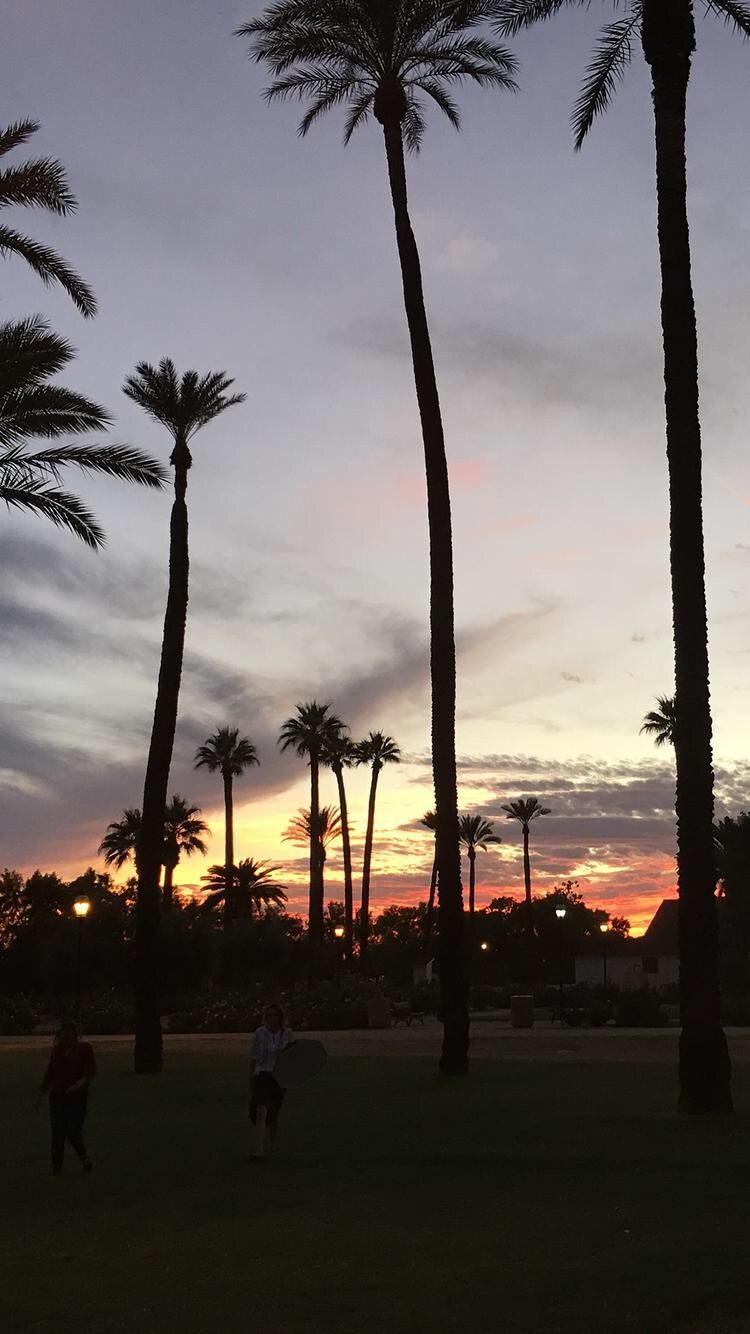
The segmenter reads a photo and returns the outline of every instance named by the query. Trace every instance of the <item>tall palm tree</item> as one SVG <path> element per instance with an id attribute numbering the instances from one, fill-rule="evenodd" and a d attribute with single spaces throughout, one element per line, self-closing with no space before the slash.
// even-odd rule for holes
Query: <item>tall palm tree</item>
<path id="1" fill-rule="evenodd" d="M 60 487 L 61 474 L 65 468 L 76 468 L 83 472 L 106 475 L 160 489 L 167 479 L 162 466 L 141 452 L 124 445 L 104 443 L 95 445 L 64 442 L 29 453 L 26 442 L 41 439 L 59 441 L 65 436 L 80 436 L 91 431 L 106 431 L 111 419 L 106 411 L 86 397 L 50 381 L 75 356 L 72 347 L 37 316 L 0 324 L 0 499 L 6 506 L 38 515 L 72 532 L 91 548 L 101 547 L 106 539 L 101 528 L 82 500 Z"/>
<path id="2" fill-rule="evenodd" d="M 425 461 L 430 552 L 430 610 L 433 773 L 436 805 L 441 955 L 440 969 L 443 1030 L 441 1069 L 445 1074 L 463 1074 L 468 1068 L 469 1024 L 467 979 L 463 945 L 463 904 L 457 822 L 455 731 L 456 675 L 450 494 L 441 412 L 424 299 L 419 254 L 409 215 L 404 148 L 418 150 L 426 127 L 421 93 L 433 101 L 457 129 L 461 119 L 451 89 L 466 82 L 506 89 L 514 88 L 515 60 L 505 48 L 473 31 L 485 19 L 486 7 L 477 0 L 467 0 L 460 10 L 452 0 L 300 0 L 278 0 L 259 17 L 240 28 L 239 35 L 250 39 L 250 57 L 268 65 L 275 79 L 266 93 L 268 99 L 295 97 L 310 102 L 299 128 L 303 136 L 323 113 L 345 103 L 348 107 L 345 140 L 373 114 L 383 133 Z"/>
<path id="3" fill-rule="evenodd" d="M 344 776 L 344 769 L 350 767 L 356 762 L 354 745 L 347 732 L 342 730 L 339 735 L 327 742 L 322 757 L 335 776 L 338 790 L 342 835 L 342 850 L 344 878 L 344 956 L 346 960 L 351 961 L 353 954 L 353 929 L 354 919 L 352 862 L 348 808 Z"/>
<path id="4" fill-rule="evenodd" d="M 523 835 L 523 857 L 526 911 L 529 958 L 529 966 L 533 969 L 534 925 L 531 880 L 531 871 L 529 849 L 530 827 L 534 821 L 551 813 L 549 808 L 543 807 L 536 797 L 522 797 L 500 807 L 506 814 L 506 818 L 520 823 Z"/>
<path id="5" fill-rule="evenodd" d="M 76 211 L 77 203 L 69 188 L 64 168 L 57 160 L 48 158 L 25 160 L 13 166 L 0 168 L 0 210 L 14 206 L 41 208 L 60 217 Z M 90 288 L 55 251 L 4 224 L 0 228 L 0 255 L 15 254 L 27 263 L 46 285 L 57 283 L 66 291 L 82 314 L 89 318 L 97 312 L 96 300 Z M 38 121 L 24 120 L 0 129 L 0 160 L 27 141 L 40 129 Z"/>
<path id="6" fill-rule="evenodd" d="M 366 832 L 363 854 L 362 884 L 359 945 L 360 957 L 363 964 L 367 954 L 369 919 L 370 876 L 374 831 L 374 824 L 376 797 L 379 775 L 385 765 L 400 762 L 401 752 L 394 739 L 380 732 L 370 732 L 369 736 L 355 745 L 355 759 L 358 764 L 371 766 L 371 775 Z"/>
<path id="7" fill-rule="evenodd" d="M 273 877 L 281 868 L 248 858 L 231 867 L 232 893 L 235 903 L 236 913 L 235 920 L 261 913 L 264 907 L 282 907 L 287 901 L 286 886 L 275 881 Z M 213 865 L 202 879 L 212 891 L 206 898 L 201 908 L 211 909 L 220 904 L 226 904 L 226 891 L 227 877 L 225 865 Z"/>
<path id="8" fill-rule="evenodd" d="M 164 866 L 164 876 L 162 896 L 163 908 L 168 912 L 172 907 L 174 871 L 183 853 L 188 857 L 196 853 L 206 854 L 206 847 L 202 836 L 210 832 L 207 824 L 200 818 L 201 808 L 175 793 L 165 809 L 162 861 Z"/>
<path id="9" fill-rule="evenodd" d="M 486 851 L 489 844 L 499 844 L 502 840 L 500 836 L 495 835 L 493 823 L 476 814 L 474 815 L 462 815 L 459 820 L 459 836 L 462 843 L 466 846 L 469 860 L 469 911 L 470 935 L 473 931 L 475 904 L 475 865 L 477 848 Z"/>
<path id="10" fill-rule="evenodd" d="M 316 958 L 323 941 L 324 907 L 322 847 L 318 841 L 319 785 L 319 769 L 327 748 L 342 733 L 343 725 L 340 719 L 330 712 L 332 705 L 328 703 L 321 705 L 314 700 L 296 705 L 296 714 L 285 721 L 280 731 L 279 742 L 282 751 L 293 749 L 300 758 L 307 757 L 310 770 L 311 797 L 310 806 L 311 817 L 309 835 L 310 850 L 309 867 L 309 904 L 308 931 L 312 955 Z"/>
<path id="11" fill-rule="evenodd" d="M 674 697 L 660 696 L 657 700 L 657 708 L 647 713 L 644 717 L 643 723 L 640 729 L 640 734 L 652 735 L 657 748 L 667 744 L 674 745 L 676 718 Z"/>
<path id="12" fill-rule="evenodd" d="M 189 857 L 195 852 L 206 853 L 206 848 L 202 836 L 210 831 L 208 826 L 200 817 L 200 807 L 190 804 L 176 793 L 166 807 L 161 862 L 165 869 L 162 897 L 163 908 L 167 911 L 171 908 L 173 893 L 173 874 L 183 852 Z M 105 865 L 112 865 L 120 870 L 131 858 L 135 860 L 142 827 L 141 811 L 137 808 L 129 808 L 124 811 L 122 819 L 110 823 L 97 851 L 104 856 Z"/>
<path id="13" fill-rule="evenodd" d="M 324 895 L 324 870 L 328 846 L 342 835 L 342 823 L 340 813 L 334 806 L 326 805 L 319 808 L 315 817 L 310 809 L 301 809 L 291 821 L 282 837 L 284 841 L 288 841 L 303 845 L 315 843 L 318 853 L 318 862 L 320 890 Z"/>
<path id="14" fill-rule="evenodd" d="M 605 28 L 573 115 L 577 146 L 581 144 L 597 115 L 605 110 L 633 54 L 633 42 L 638 36 L 651 76 L 655 129 L 657 206 L 670 510 L 670 553 L 674 637 L 676 730 L 675 736 L 680 954 L 680 1106 L 692 1113 L 731 1110 L 731 1066 L 721 1019 L 713 832 L 713 780 L 702 500 L 702 466 L 699 406 L 697 336 L 687 204 L 686 146 L 686 103 L 696 32 L 693 0 L 630 0 L 624 15 Z M 495 0 L 499 31 L 507 35 L 558 11 L 571 0 Z M 742 36 L 750 37 L 750 10 L 742 0 L 704 0 L 704 10 L 719 15 Z"/>
<path id="15" fill-rule="evenodd" d="M 424 927 L 425 940 L 429 941 L 432 931 L 434 912 L 434 906 L 438 875 L 437 854 L 436 841 L 434 847 L 428 901 Z M 422 826 L 431 831 L 433 835 L 433 841 L 436 831 L 436 816 L 434 810 L 429 810 L 422 818 L 420 822 Z"/>
<path id="16" fill-rule="evenodd" d="M 224 925 L 228 926 L 237 912 L 232 893 L 232 869 L 234 865 L 233 793 L 233 779 L 242 775 L 246 768 L 260 764 L 256 748 L 248 738 L 239 736 L 239 729 L 226 727 L 219 729 L 196 751 L 194 768 L 206 767 L 210 772 L 220 772 L 223 780 L 225 815 L 225 864 L 227 872 L 226 892 L 224 898 Z"/>
<path id="17" fill-rule="evenodd" d="M 226 410 L 244 401 L 245 394 L 227 394 L 233 382 L 221 371 L 200 376 L 195 370 L 186 372 L 179 378 L 172 360 L 163 359 L 157 368 L 145 362 L 139 363 L 134 374 L 127 378 L 122 391 L 154 420 L 165 427 L 174 444 L 169 460 L 174 468 L 174 496 L 170 524 L 169 582 L 156 701 L 144 785 L 142 830 L 137 859 L 138 879 L 135 938 L 135 976 L 136 1024 L 134 1061 L 136 1073 L 155 1073 L 162 1068 L 162 1039 L 157 990 L 159 902 L 158 882 L 165 808 L 177 717 L 188 601 L 189 566 L 187 493 L 188 473 L 192 463 L 190 443 L 199 431 Z"/>

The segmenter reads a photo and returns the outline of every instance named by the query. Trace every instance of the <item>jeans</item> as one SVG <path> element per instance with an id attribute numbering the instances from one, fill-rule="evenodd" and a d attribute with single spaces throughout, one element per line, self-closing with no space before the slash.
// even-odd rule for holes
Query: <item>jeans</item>
<path id="1" fill-rule="evenodd" d="M 82 1133 L 87 1107 L 87 1089 L 71 1094 L 49 1093 L 52 1171 L 58 1173 L 62 1170 L 66 1138 L 82 1163 L 88 1159 Z"/>

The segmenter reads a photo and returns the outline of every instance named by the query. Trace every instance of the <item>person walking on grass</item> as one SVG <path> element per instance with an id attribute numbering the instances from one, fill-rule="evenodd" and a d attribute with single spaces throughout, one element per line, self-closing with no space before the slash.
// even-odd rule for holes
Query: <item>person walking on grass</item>
<path id="1" fill-rule="evenodd" d="M 280 1110 L 283 1102 L 284 1092 L 274 1077 L 274 1071 L 279 1055 L 294 1039 L 292 1031 L 285 1026 L 283 1011 L 279 1005 L 271 1004 L 265 1009 L 264 1022 L 255 1031 L 252 1055 L 252 1081 L 249 1113 L 251 1121 L 256 1128 L 256 1151 L 251 1157 L 251 1161 L 262 1161 L 274 1143 L 277 1135 Z"/>
<path id="2" fill-rule="evenodd" d="M 46 1093 L 49 1102 L 51 1135 L 51 1174 L 58 1177 L 62 1170 L 66 1139 L 79 1158 L 84 1173 L 90 1173 L 94 1167 L 87 1153 L 83 1138 L 83 1127 L 86 1114 L 89 1087 L 97 1068 L 93 1050 L 90 1044 L 80 1041 L 76 1025 L 70 1021 L 63 1023 L 55 1038 L 46 1072 L 39 1088 L 40 1100 Z"/>

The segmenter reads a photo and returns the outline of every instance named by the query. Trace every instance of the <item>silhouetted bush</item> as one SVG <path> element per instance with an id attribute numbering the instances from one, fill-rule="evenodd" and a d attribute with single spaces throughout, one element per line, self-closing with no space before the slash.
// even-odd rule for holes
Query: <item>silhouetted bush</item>
<path id="1" fill-rule="evenodd" d="M 18 996 L 14 997 L 0 996 L 0 1034 L 16 1036 L 25 1035 L 33 1033 L 39 1018 L 39 1013 L 35 1008 L 26 998 Z"/>
<path id="2" fill-rule="evenodd" d="M 659 1027 L 668 1025 L 667 1013 L 658 996 L 648 991 L 633 991 L 622 994 L 617 1004 L 615 1018 L 617 1026 L 628 1027 Z"/>
<path id="3" fill-rule="evenodd" d="M 133 1033 L 134 1021 L 133 999 L 127 994 L 109 992 L 91 999 L 82 1006 L 81 1027 L 83 1032 L 90 1035 L 119 1034 Z"/>

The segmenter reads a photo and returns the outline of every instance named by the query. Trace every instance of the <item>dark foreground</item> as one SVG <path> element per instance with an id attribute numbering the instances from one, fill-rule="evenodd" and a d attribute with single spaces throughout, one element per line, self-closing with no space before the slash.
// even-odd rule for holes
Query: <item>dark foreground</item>
<path id="1" fill-rule="evenodd" d="M 338 1053 L 318 1081 L 288 1100 L 277 1161 L 250 1167 L 243 1042 L 176 1042 L 162 1077 L 135 1079 L 126 1046 L 99 1044 L 100 1070 L 87 1127 L 96 1174 L 84 1179 L 70 1156 L 62 1179 L 48 1179 L 46 1109 L 34 1116 L 32 1098 L 42 1053 L 10 1049 L 0 1056 L 2 1328 L 10 1334 L 430 1334 L 615 1334 L 733 1334 L 750 1330 L 750 1271 L 746 1260 L 750 1184 L 750 1067 L 735 1070 L 736 1118 L 707 1123 L 674 1118 L 674 1071 L 662 1061 L 617 1060 L 479 1059 L 469 1080 L 440 1082 L 432 1058 L 411 1054 L 404 1039 L 365 1055 Z"/>

